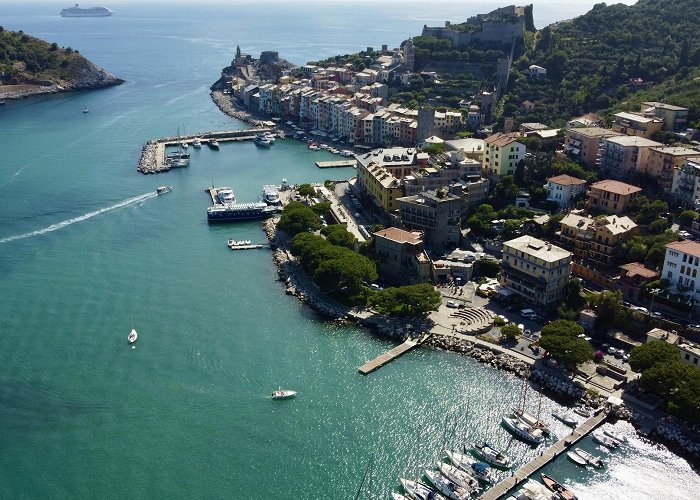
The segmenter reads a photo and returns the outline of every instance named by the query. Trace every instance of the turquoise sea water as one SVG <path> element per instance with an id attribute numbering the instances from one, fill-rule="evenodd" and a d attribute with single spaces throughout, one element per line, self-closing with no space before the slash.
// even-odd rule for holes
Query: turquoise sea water
<path id="1" fill-rule="evenodd" d="M 488 10 L 496 5 L 431 2 L 429 14 L 420 4 L 282 4 L 206 6 L 114 4 L 115 16 L 108 19 L 62 19 L 56 15 L 61 5 L 0 5 L 0 25 L 72 47 L 127 81 L 124 85 L 95 92 L 34 98 L 0 106 L 0 329 L 4 345 L 0 360 L 0 498 L 354 498 L 372 453 L 375 457 L 372 496 L 386 498 L 400 475 L 413 476 L 439 458 L 441 447 L 486 439 L 506 449 L 519 463 L 540 452 L 512 439 L 498 424 L 503 413 L 518 400 L 520 381 L 451 353 L 418 350 L 364 378 L 355 371 L 363 363 L 393 345 L 357 328 L 326 323 L 282 291 L 268 251 L 230 252 L 224 243 L 231 238 L 263 241 L 259 223 L 212 226 L 206 224 L 207 186 L 231 185 L 241 201 L 257 199 L 264 183 L 334 180 L 352 175 L 352 169 L 317 170 L 312 162 L 324 157 L 293 141 L 279 141 L 269 150 L 251 144 L 223 144 L 220 151 L 193 150 L 190 168 L 147 177 L 135 171 L 142 144 L 150 138 L 187 132 L 245 127 L 220 113 L 208 97 L 208 87 L 231 58 L 237 44 L 252 54 L 272 49 L 296 63 L 385 43 L 394 45 L 423 26 Z M 662 448 L 633 437 L 630 426 L 619 425 L 631 438 L 631 445 L 612 454 L 608 469 L 587 473 L 562 460 L 544 469 L 579 490 L 581 498 L 686 498 L 700 483 L 685 461 Z M 271 401 L 268 394 L 280 385 L 300 391 L 295 401 Z M 125 339 L 132 325 L 140 332 L 136 349 L 129 349 Z M 152 194 L 157 185 L 173 185 L 173 193 L 158 197 Z M 543 398 L 543 414 L 560 406 Z M 555 435 L 567 430 L 555 423 Z"/>

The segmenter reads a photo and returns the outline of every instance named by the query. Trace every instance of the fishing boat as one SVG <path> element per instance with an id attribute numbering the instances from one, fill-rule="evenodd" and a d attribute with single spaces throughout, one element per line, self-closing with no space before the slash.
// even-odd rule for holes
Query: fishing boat
<path id="1" fill-rule="evenodd" d="M 535 429 L 539 429 L 543 434 L 549 434 L 550 430 L 548 424 L 541 420 L 536 417 L 529 414 L 522 409 L 512 408 L 513 416 L 522 422 L 522 423 Z"/>
<path id="2" fill-rule="evenodd" d="M 571 415 L 558 412 L 552 412 L 552 416 L 557 419 L 564 423 L 566 425 L 570 427 L 575 427 L 577 424 L 577 420 L 572 417 Z"/>
<path id="3" fill-rule="evenodd" d="M 604 465 L 603 461 L 599 458 L 584 450 L 580 448 L 575 448 L 575 452 L 589 464 L 597 468 L 602 468 Z"/>
<path id="4" fill-rule="evenodd" d="M 129 344 L 131 344 L 135 343 L 138 337 L 138 335 L 135 329 L 132 327 L 131 331 L 128 336 L 127 339 Z"/>
<path id="5" fill-rule="evenodd" d="M 582 457 L 575 452 L 573 451 L 567 451 L 567 456 L 570 460 L 578 465 L 585 467 L 587 465 L 587 461 Z"/>
<path id="6" fill-rule="evenodd" d="M 557 494 L 559 499 L 566 500 L 577 500 L 577 496 L 570 490 L 545 473 L 541 473 L 542 481 L 543 483 L 548 489 Z"/>
<path id="7" fill-rule="evenodd" d="M 487 463 L 476 460 L 467 455 L 452 451 L 446 451 L 446 453 L 453 465 L 467 472 L 467 473 L 480 480 L 489 483 L 494 482 L 491 472 L 491 468 Z"/>
<path id="8" fill-rule="evenodd" d="M 427 469 L 424 471 L 426 476 L 429 480 L 437 489 L 439 491 L 448 498 L 454 500 L 465 500 L 471 497 L 469 490 L 460 486 L 451 480 L 437 472 Z"/>
<path id="9" fill-rule="evenodd" d="M 454 483 L 464 488 L 472 495 L 478 492 L 481 488 L 477 479 L 469 474 L 468 472 L 452 465 L 441 462 L 438 465 L 439 470 L 442 475 Z"/>
<path id="10" fill-rule="evenodd" d="M 292 398 L 296 396 L 297 392 L 292 390 L 284 390 L 280 388 L 279 387 L 278 390 L 272 392 L 272 396 L 271 394 L 272 399 L 287 399 Z"/>
<path id="11" fill-rule="evenodd" d="M 442 500 L 445 498 L 440 494 L 419 481 L 413 481 L 402 478 L 399 479 L 407 495 L 414 500 Z"/>
<path id="12" fill-rule="evenodd" d="M 481 445 L 475 444 L 473 446 L 473 450 L 482 460 L 491 465 L 502 468 L 510 468 L 512 465 L 512 460 L 507 456 L 485 442 Z"/>
<path id="13" fill-rule="evenodd" d="M 544 438 L 542 431 L 531 427 L 525 424 L 518 419 L 514 418 L 504 417 L 502 421 L 505 427 L 515 435 L 525 441 L 535 444 L 540 444 Z"/>
<path id="14" fill-rule="evenodd" d="M 615 439 L 608 436 L 599 430 L 592 432 L 592 437 L 594 441 L 607 447 L 613 449 L 619 447 L 620 443 L 619 441 Z"/>
<path id="15" fill-rule="evenodd" d="M 171 191 L 173 187 L 169 186 L 161 186 L 156 188 L 156 194 L 160 195 L 165 194 Z"/>

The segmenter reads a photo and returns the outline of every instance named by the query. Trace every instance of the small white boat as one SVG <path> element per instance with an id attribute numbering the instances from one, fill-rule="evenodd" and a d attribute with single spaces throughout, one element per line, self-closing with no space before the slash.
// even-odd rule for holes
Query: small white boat
<path id="1" fill-rule="evenodd" d="M 577 500 L 577 496 L 570 490 L 550 476 L 544 473 L 541 473 L 541 477 L 543 482 L 546 487 L 557 495 L 557 498 L 564 500 Z"/>
<path id="2" fill-rule="evenodd" d="M 575 448 L 575 452 L 589 464 L 597 468 L 602 468 L 604 465 L 603 461 L 599 457 L 595 456 L 584 450 L 580 448 Z"/>
<path id="3" fill-rule="evenodd" d="M 510 468 L 512 465 L 512 460 L 507 456 L 485 442 L 481 445 L 474 444 L 473 447 L 474 452 L 486 462 L 497 467 L 504 468 Z"/>
<path id="4" fill-rule="evenodd" d="M 340 154 L 345 157 L 349 157 L 353 155 L 352 151 L 348 150 L 344 150 L 340 151 Z"/>
<path id="5" fill-rule="evenodd" d="M 198 138 L 194 138 L 192 144 L 193 148 L 197 149 L 201 148 L 201 140 Z"/>
<path id="6" fill-rule="evenodd" d="M 392 492 L 391 494 L 392 496 L 392 500 L 409 500 L 408 497 L 396 492 Z"/>
<path id="7" fill-rule="evenodd" d="M 180 143 L 180 147 L 183 149 L 188 149 L 189 145 L 186 141 L 181 141 Z"/>
<path id="8" fill-rule="evenodd" d="M 553 497 L 550 491 L 540 482 L 530 479 L 512 496 L 510 498 L 521 500 L 525 499 L 530 500 L 551 500 Z"/>
<path id="9" fill-rule="evenodd" d="M 506 428 L 512 432 L 515 436 L 533 444 L 540 444 L 544 439 L 542 431 L 529 426 L 518 419 L 514 418 L 504 417 L 502 421 Z"/>
<path id="10" fill-rule="evenodd" d="M 297 393 L 296 391 L 288 390 L 284 390 L 280 388 L 277 390 L 272 392 L 272 396 L 271 394 L 272 399 L 287 399 L 295 397 Z"/>
<path id="11" fill-rule="evenodd" d="M 564 423 L 566 425 L 571 427 L 575 427 L 577 424 L 577 420 L 572 417 L 571 415 L 557 412 L 552 412 L 552 416 Z"/>
<path id="12" fill-rule="evenodd" d="M 472 495 L 479 491 L 481 487 L 477 479 L 469 474 L 469 473 L 455 466 L 445 463 L 439 462 L 438 467 L 440 472 L 443 476 L 459 486 L 463 487 Z"/>
<path id="13" fill-rule="evenodd" d="M 603 428 L 603 433 L 607 436 L 619 442 L 619 443 L 623 443 L 627 441 L 627 438 L 623 435 L 612 431 L 607 428 Z"/>
<path id="14" fill-rule="evenodd" d="M 432 489 L 420 482 L 408 480 L 400 477 L 400 481 L 407 495 L 414 500 L 444 500 L 444 497 Z"/>
<path id="15" fill-rule="evenodd" d="M 490 483 L 494 481 L 491 472 L 491 468 L 487 463 L 476 460 L 467 455 L 449 450 L 445 452 L 453 465 L 465 471 L 474 477 L 485 482 Z"/>
<path id="16" fill-rule="evenodd" d="M 594 441 L 607 447 L 613 449 L 619 447 L 620 443 L 619 441 L 615 439 L 608 436 L 601 431 L 597 430 L 592 433 L 592 437 Z"/>
<path id="17" fill-rule="evenodd" d="M 84 108 L 83 111 L 84 114 L 86 114 L 90 112 L 89 108 Z"/>
<path id="18" fill-rule="evenodd" d="M 585 467 L 587 465 L 587 461 L 582 457 L 575 452 L 573 451 L 568 451 L 567 453 L 567 457 L 572 461 L 578 465 Z"/>
<path id="19" fill-rule="evenodd" d="M 172 189 L 172 187 L 170 186 L 161 186 L 156 189 L 156 194 L 160 195 L 163 194 L 170 192 Z"/>
<path id="20" fill-rule="evenodd" d="M 523 410 L 517 408 L 513 408 L 512 410 L 515 417 L 523 423 L 533 428 L 538 429 L 544 434 L 549 434 L 550 430 L 548 424 L 534 416 L 529 414 Z"/>
<path id="21" fill-rule="evenodd" d="M 214 140 L 213 138 L 209 140 L 208 144 L 211 149 L 218 150 L 219 148 L 219 143 L 215 138 Z"/>
<path id="22" fill-rule="evenodd" d="M 253 142 L 258 146 L 265 147 L 269 147 L 272 143 L 269 138 L 265 135 L 261 134 L 259 134 L 254 137 Z"/>
<path id="23" fill-rule="evenodd" d="M 424 471 L 426 476 L 437 489 L 448 498 L 454 500 L 465 500 L 471 497 L 469 490 L 460 486 L 446 477 L 437 472 L 427 469 Z"/>
<path id="24" fill-rule="evenodd" d="M 266 138 L 267 138 L 271 145 L 275 143 L 275 135 L 270 132 L 264 132 L 262 135 Z"/>
<path id="25" fill-rule="evenodd" d="M 588 408 L 582 407 L 576 407 L 572 410 L 579 415 L 584 417 L 587 418 L 591 417 L 591 412 Z"/>
<path id="26" fill-rule="evenodd" d="M 138 337 L 138 335 L 135 329 L 132 328 L 132 329 L 127 338 L 129 344 L 131 344 L 135 343 Z"/>

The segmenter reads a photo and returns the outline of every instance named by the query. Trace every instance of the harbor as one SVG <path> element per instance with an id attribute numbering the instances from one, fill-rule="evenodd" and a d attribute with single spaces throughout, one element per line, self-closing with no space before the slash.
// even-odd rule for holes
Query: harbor
<path id="1" fill-rule="evenodd" d="M 218 143 L 253 140 L 259 133 L 272 133 L 274 128 L 255 128 L 251 129 L 228 131 L 215 131 L 149 140 L 143 147 L 140 159 L 136 170 L 144 174 L 154 174 L 168 171 L 172 169 L 173 165 L 167 161 L 167 147 L 190 147 L 198 141 L 201 145 L 207 145 L 213 149 L 218 149 Z"/>
<path id="2" fill-rule="evenodd" d="M 357 168 L 357 160 L 353 158 L 351 159 L 340 160 L 334 161 L 316 161 L 315 163 L 316 167 L 323 169 L 324 168 L 339 168 L 350 167 Z"/>

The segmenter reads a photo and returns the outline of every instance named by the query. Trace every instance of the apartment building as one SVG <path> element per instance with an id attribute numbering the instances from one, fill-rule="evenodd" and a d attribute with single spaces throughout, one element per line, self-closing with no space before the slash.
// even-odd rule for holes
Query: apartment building
<path id="1" fill-rule="evenodd" d="M 645 171 L 657 180 L 661 188 L 667 193 L 671 192 L 673 185 L 673 179 L 675 170 L 683 165 L 687 158 L 696 157 L 700 157 L 700 151 L 678 146 L 660 146 L 649 148 Z"/>
<path id="2" fill-rule="evenodd" d="M 599 165 L 602 146 L 602 140 L 611 137 L 620 136 L 621 134 L 608 129 L 597 127 L 590 127 L 586 128 L 568 128 L 565 137 L 564 149 L 569 156 L 579 161 L 591 169 L 595 168 Z"/>
<path id="3" fill-rule="evenodd" d="M 578 196 L 586 191 L 586 181 L 566 174 L 562 174 L 547 179 L 546 189 L 547 191 L 547 200 L 557 202 L 560 208 L 568 208 Z"/>
<path id="4" fill-rule="evenodd" d="M 380 258 L 379 273 L 383 278 L 391 282 L 412 284 L 430 281 L 431 271 L 431 261 L 424 249 L 421 233 L 406 231 L 395 227 L 391 227 L 374 233 L 375 251 Z"/>
<path id="5" fill-rule="evenodd" d="M 640 114 L 623 112 L 614 114 L 614 121 L 611 127 L 613 131 L 628 135 L 649 138 L 657 132 L 661 131 L 665 121 L 659 118 L 644 116 Z"/>
<path id="6" fill-rule="evenodd" d="M 675 346 L 679 352 L 682 361 L 693 366 L 697 369 L 700 369 L 700 347 L 697 345 L 681 337 L 674 332 L 669 332 L 658 328 L 654 328 L 648 332 L 646 342 L 648 343 L 654 341 L 663 341 Z"/>
<path id="7" fill-rule="evenodd" d="M 663 129 L 669 131 L 683 131 L 687 126 L 687 122 L 689 109 L 684 107 L 676 106 L 659 102 L 643 102 L 641 106 L 641 112 L 644 116 L 651 117 L 655 117 L 663 120 Z"/>
<path id="8" fill-rule="evenodd" d="M 517 165 L 525 156 L 526 149 L 524 145 L 518 141 L 519 135 L 514 133 L 509 134 L 497 133 L 487 137 L 484 141 L 484 154 L 482 164 L 483 170 L 491 179 L 498 180 L 501 176 L 514 174 Z"/>
<path id="9" fill-rule="evenodd" d="M 398 208 L 397 199 L 404 195 L 402 182 L 389 171 L 380 165 L 375 163 L 370 163 L 366 165 L 358 161 L 356 186 L 358 190 L 372 201 L 379 212 L 378 215 L 385 217 Z"/>
<path id="10" fill-rule="evenodd" d="M 443 190 L 422 192 L 416 195 L 399 198 L 398 202 L 401 220 L 404 227 L 410 230 L 420 230 L 425 236 L 425 241 L 437 252 L 459 244 L 461 233 L 461 214 L 463 203 L 461 198 Z"/>
<path id="11" fill-rule="evenodd" d="M 668 280 L 677 291 L 697 300 L 700 299 L 700 281 L 697 274 L 700 267 L 700 243 L 689 240 L 681 240 L 683 241 L 672 242 L 667 244 L 663 268 L 661 277 Z"/>
<path id="12" fill-rule="evenodd" d="M 643 137 L 631 136 L 619 136 L 603 139 L 600 164 L 600 169 L 606 177 L 617 178 L 615 179 L 632 178 L 637 171 L 645 168 L 649 154 L 649 149 L 656 147 L 662 147 L 662 144 Z"/>
<path id="13" fill-rule="evenodd" d="M 613 265 L 622 254 L 622 244 L 630 239 L 639 232 L 639 228 L 630 218 L 623 216 L 611 215 L 601 219 L 595 219 L 573 212 L 566 215 L 560 222 L 559 240 L 564 247 L 572 252 L 577 258 L 589 259 L 605 265 Z"/>
<path id="14" fill-rule="evenodd" d="M 535 304 L 546 305 L 560 301 L 566 295 L 566 289 L 571 273 L 571 252 L 531 236 L 526 235 L 503 243 L 502 272 L 501 282 L 504 286 Z"/>
<path id="15" fill-rule="evenodd" d="M 671 192 L 674 197 L 685 207 L 698 208 L 700 205 L 700 155 L 692 158 L 686 158 L 683 165 L 674 169 L 674 173 Z"/>
<path id="16" fill-rule="evenodd" d="M 586 205 L 587 210 L 592 211 L 592 210 L 619 215 L 625 212 L 631 200 L 643 190 L 639 187 L 615 180 L 609 179 L 592 184 L 588 193 L 588 199 Z"/>

